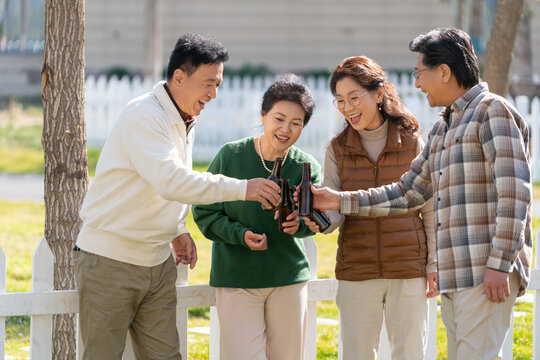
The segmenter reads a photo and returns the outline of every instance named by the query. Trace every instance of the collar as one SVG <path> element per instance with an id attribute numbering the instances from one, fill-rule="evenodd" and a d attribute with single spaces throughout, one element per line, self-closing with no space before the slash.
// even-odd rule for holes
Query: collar
<path id="1" fill-rule="evenodd" d="M 442 110 L 439 114 L 448 124 L 451 115 L 453 111 L 459 112 L 463 111 L 471 101 L 475 99 L 479 95 L 484 92 L 490 91 L 486 82 L 481 82 L 471 88 L 461 96 L 457 99 L 449 106 Z"/>
<path id="2" fill-rule="evenodd" d="M 483 92 L 489 91 L 487 82 L 481 82 L 471 88 L 454 102 L 450 107 L 454 111 L 461 111 L 465 109 L 470 102 Z"/>
<path id="3" fill-rule="evenodd" d="M 174 99 L 166 82 L 163 85 L 163 86 L 169 97 L 176 109 L 182 118 L 186 126 L 193 122 L 195 119 L 194 117 L 182 111 Z"/>
<path id="4" fill-rule="evenodd" d="M 400 132 L 397 125 L 393 122 L 386 120 L 384 121 L 388 123 L 387 138 L 386 143 L 381 153 L 383 152 L 400 149 L 402 146 L 402 140 Z M 366 151 L 362 145 L 361 138 L 359 132 L 353 128 L 349 125 L 345 146 L 347 150 L 351 153 L 356 154 L 360 154 L 368 156 Z"/>

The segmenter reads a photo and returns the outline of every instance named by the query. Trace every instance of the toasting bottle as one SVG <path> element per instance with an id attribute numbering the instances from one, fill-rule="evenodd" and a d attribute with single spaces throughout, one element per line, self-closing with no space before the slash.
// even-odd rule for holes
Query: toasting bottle
<path id="1" fill-rule="evenodd" d="M 306 162 L 303 165 L 303 170 L 302 179 L 301 183 L 297 186 L 298 192 L 298 211 L 300 216 L 311 217 L 313 213 L 313 194 L 311 190 L 311 184 L 312 186 L 311 178 L 311 174 L 310 163 Z"/>
<path id="2" fill-rule="evenodd" d="M 288 179 L 280 179 L 279 182 L 281 193 L 281 201 L 278 207 L 279 221 L 279 230 L 283 232 L 284 231 L 283 227 L 283 223 L 288 221 L 287 218 L 294 210 L 294 204 L 291 191 L 290 192 L 289 181 Z"/>
<path id="3" fill-rule="evenodd" d="M 331 222 L 325 214 L 325 213 L 320 210 L 316 209 L 314 209 L 311 218 L 319 227 L 319 232 L 324 232 L 331 224 Z"/>
<path id="4" fill-rule="evenodd" d="M 275 159 L 271 174 L 268 178 L 268 180 L 272 180 L 273 181 L 277 184 L 279 185 L 279 181 L 281 177 L 281 172 L 283 160 L 284 159 L 279 157 Z M 275 212 L 277 210 L 277 206 L 273 206 L 270 208 L 265 208 L 265 207 L 261 205 L 262 209 L 266 211 L 271 211 Z"/>

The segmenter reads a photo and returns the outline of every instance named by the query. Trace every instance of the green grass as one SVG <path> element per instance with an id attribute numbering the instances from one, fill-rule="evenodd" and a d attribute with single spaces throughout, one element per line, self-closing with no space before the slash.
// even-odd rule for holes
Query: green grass
<path id="1" fill-rule="evenodd" d="M 0 245 L 6 254 L 7 262 L 7 292 L 21 292 L 30 291 L 32 254 L 39 240 L 43 236 L 44 216 L 44 204 L 32 202 L 9 202 L 0 200 Z M 10 104 L 9 110 L 0 111 L 0 172 L 23 174 L 24 173 L 43 174 L 43 153 L 41 144 L 42 114 L 39 106 L 21 106 Z M 6 318 L 6 354 L 18 358 L 28 358 L 28 352 L 22 348 L 29 345 L 29 316 L 19 316 Z M 516 310 L 526 312 L 527 316 L 515 319 L 514 336 L 514 359 L 532 359 L 531 349 L 532 337 L 532 305 L 517 301 Z M 211 256 L 211 242 L 204 238 L 189 215 L 187 219 L 187 226 L 191 231 L 198 248 L 199 260 L 195 269 L 189 273 L 189 284 L 208 284 Z M 318 251 L 318 278 L 333 278 L 337 243 L 337 232 L 329 235 L 315 235 Z M 317 336 L 317 359 L 337 359 L 337 344 L 338 330 L 337 326 L 318 325 Z M 188 337 L 189 359 L 208 359 L 209 336 L 189 333 Z M 209 326 L 209 308 L 190 308 L 188 327 Z M 439 314 L 437 325 L 437 359 L 446 359 L 446 333 Z M 338 309 L 334 301 L 318 302 L 317 311 L 319 317 L 338 319 Z M 89 176 L 93 176 L 100 153 L 99 149 L 88 149 Z M 533 185 L 533 196 L 540 199 L 540 182 Z M 199 171 L 206 171 L 207 164 L 195 163 L 194 168 Z M 533 218 L 533 228 L 536 234 L 540 219 Z"/>
<path id="2" fill-rule="evenodd" d="M 0 245 L 6 254 L 7 262 L 7 292 L 21 292 L 30 291 L 31 273 L 31 256 L 39 240 L 43 236 L 44 212 L 44 204 L 28 201 L 20 202 L 0 201 Z M 516 305 L 517 310 L 527 313 L 525 317 L 515 318 L 514 345 L 514 359 L 530 359 L 532 355 L 531 342 L 532 344 L 532 304 L 526 304 L 518 301 Z M 6 324 L 6 354 L 18 358 L 25 358 L 29 354 L 22 348 L 29 344 L 29 316 L 9 317 Z M 208 284 L 211 255 L 211 242 L 204 238 L 194 223 L 191 214 L 187 219 L 187 226 L 191 231 L 198 248 L 199 260 L 195 269 L 189 273 L 189 284 Z M 318 251 L 318 278 L 333 278 L 337 235 L 337 231 L 329 235 L 316 235 Z M 337 326 L 318 325 L 317 338 L 317 359 L 337 359 L 337 348 L 338 330 Z M 208 359 L 209 336 L 189 333 L 188 339 L 189 359 Z M 190 308 L 188 327 L 209 326 L 209 308 Z M 317 311 L 318 317 L 338 319 L 338 309 L 333 301 L 318 302 Z M 446 359 L 446 337 L 445 330 L 439 314 L 437 338 L 437 359 Z M 533 222 L 534 231 L 536 231 L 540 222 L 536 217 Z M 205 166 L 200 165 L 196 169 L 204 170 Z"/>

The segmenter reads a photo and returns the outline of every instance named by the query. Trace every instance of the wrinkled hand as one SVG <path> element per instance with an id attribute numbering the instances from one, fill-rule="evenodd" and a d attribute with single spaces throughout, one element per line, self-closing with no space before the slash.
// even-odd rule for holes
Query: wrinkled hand
<path id="1" fill-rule="evenodd" d="M 282 222 L 283 230 L 284 232 L 292 235 L 293 234 L 297 232 L 299 228 L 299 223 L 300 219 L 298 215 L 298 212 L 296 210 L 289 214 L 286 219 L 289 220 L 283 223 Z M 275 214 L 274 219 L 278 219 L 279 217 L 279 211 L 276 211 Z"/>
<path id="2" fill-rule="evenodd" d="M 262 204 L 263 208 L 268 209 L 273 208 L 273 206 L 278 206 L 281 199 L 279 194 L 280 190 L 279 186 L 273 181 L 266 179 L 260 178 L 248 179 L 246 195 L 246 200 L 253 201 L 257 201 Z"/>
<path id="3" fill-rule="evenodd" d="M 259 235 L 261 234 L 256 234 L 249 230 L 247 230 L 244 235 L 244 240 L 246 244 L 251 250 L 256 251 L 262 251 L 267 249 L 267 238 L 265 234 Z"/>
<path id="4" fill-rule="evenodd" d="M 437 273 L 431 273 L 427 275 L 427 288 L 426 295 L 429 299 L 430 298 L 437 296 L 438 292 L 437 283 Z"/>
<path id="5" fill-rule="evenodd" d="M 320 230 L 318 225 L 313 221 L 310 218 L 306 217 L 302 217 L 302 220 L 303 218 L 305 224 L 309 227 L 310 231 L 315 232 L 313 233 L 318 233 Z"/>
<path id="6" fill-rule="evenodd" d="M 509 273 L 502 272 L 487 268 L 486 269 L 484 275 L 484 289 L 482 290 L 482 294 L 485 294 L 488 299 L 492 302 L 501 303 L 505 303 L 505 294 L 507 298 L 510 296 L 509 277 Z"/>
<path id="7" fill-rule="evenodd" d="M 341 205 L 341 201 L 340 196 L 338 192 L 327 187 L 320 187 L 312 185 L 311 189 L 314 196 L 314 208 L 322 210 L 339 210 Z M 297 203 L 299 194 L 298 189 L 294 193 L 294 199 Z"/>
<path id="8" fill-rule="evenodd" d="M 173 251 L 175 258 L 175 265 L 181 263 L 186 265 L 189 264 L 191 270 L 195 267 L 197 260 L 197 249 L 195 244 L 189 233 L 185 233 L 178 236 L 173 239 L 172 244 Z"/>

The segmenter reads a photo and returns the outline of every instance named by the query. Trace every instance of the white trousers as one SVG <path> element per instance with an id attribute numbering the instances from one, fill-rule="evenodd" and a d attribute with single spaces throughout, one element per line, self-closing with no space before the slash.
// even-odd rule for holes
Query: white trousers
<path id="1" fill-rule="evenodd" d="M 307 282 L 280 287 L 256 289 L 232 288 L 216 288 L 216 303 L 220 324 L 221 344 L 220 359 L 225 360 L 303 360 L 304 356 L 307 316 Z"/>
<path id="2" fill-rule="evenodd" d="M 509 327 L 514 303 L 519 289 L 519 275 L 515 269 L 509 276 L 510 297 L 506 298 L 505 302 L 500 304 L 491 302 L 487 299 L 486 295 L 481 293 L 483 289 L 483 284 L 459 292 L 443 293 L 441 297 L 441 315 L 447 330 L 448 360 L 468 359 L 483 360 L 490 360 L 496 358 L 502 346 Z"/>
<path id="3" fill-rule="evenodd" d="M 423 359 L 427 344 L 427 316 L 428 304 L 426 294 L 426 278 L 414 278 L 412 279 L 377 279 L 353 282 L 340 280 L 336 300 L 340 313 L 341 326 L 340 330 L 343 347 L 343 360 L 376 359 L 380 341 L 380 335 L 382 327 L 383 313 L 393 360 L 402 359 L 410 360 Z"/>

